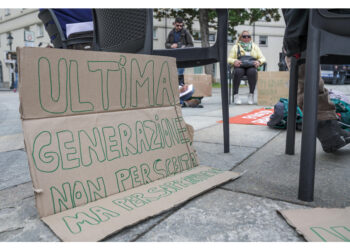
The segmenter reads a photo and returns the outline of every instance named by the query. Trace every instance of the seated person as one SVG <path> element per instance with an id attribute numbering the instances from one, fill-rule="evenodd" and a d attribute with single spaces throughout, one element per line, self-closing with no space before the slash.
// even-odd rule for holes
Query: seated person
<path id="1" fill-rule="evenodd" d="M 194 93 L 195 89 L 194 90 L 193 85 L 184 85 L 184 83 L 183 82 L 179 82 L 180 101 L 181 106 L 183 107 L 202 108 L 204 107 L 200 104 L 201 102 L 201 98 L 198 98 L 192 97 Z"/>
<path id="2" fill-rule="evenodd" d="M 251 41 L 251 36 L 248 31 L 243 31 L 240 35 L 237 42 L 230 51 L 228 59 L 228 63 L 234 66 L 234 77 L 233 84 L 234 88 L 233 92 L 234 96 L 234 104 L 240 104 L 242 103 L 239 97 L 238 92 L 242 76 L 247 75 L 248 79 L 249 89 L 248 100 L 248 104 L 253 104 L 254 98 L 254 91 L 256 86 L 257 80 L 257 70 L 259 66 L 265 63 L 265 59 L 260 49 L 256 44 Z M 249 66 L 242 64 L 241 56 L 251 56 L 251 62 Z"/>
<path id="3" fill-rule="evenodd" d="M 324 151 L 328 153 L 332 153 L 350 143 L 350 132 L 344 130 L 338 122 L 338 117 L 336 113 L 336 109 L 334 103 L 330 101 L 328 89 L 324 87 L 324 82 L 320 76 L 318 89 L 317 122 L 317 137 L 321 144 Z M 307 42 L 307 36 L 309 17 L 309 9 L 283 9 L 282 11 L 286 25 L 285 33 L 284 35 L 283 44 L 286 55 L 286 62 L 289 69 L 290 67 L 292 56 L 299 58 L 302 52 L 306 50 Z M 306 71 L 305 62 L 299 66 L 298 73 L 298 87 L 297 102 L 299 107 L 303 109 L 304 100 L 305 72 Z M 350 14 L 350 10 L 334 9 L 332 11 L 342 14 Z"/>

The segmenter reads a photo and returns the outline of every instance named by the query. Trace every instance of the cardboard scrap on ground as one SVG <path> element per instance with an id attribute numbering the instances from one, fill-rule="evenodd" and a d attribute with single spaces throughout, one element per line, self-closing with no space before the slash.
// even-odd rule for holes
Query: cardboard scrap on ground
<path id="1" fill-rule="evenodd" d="M 20 108 L 25 143 L 39 216 L 64 241 L 93 241 L 100 240 L 119 230 L 177 205 L 203 192 L 236 177 L 240 174 L 200 166 L 197 156 L 191 145 L 190 137 L 193 132 L 185 123 L 181 113 L 175 58 L 154 56 L 87 51 L 36 48 L 18 48 L 20 83 L 19 82 Z"/>
<path id="2" fill-rule="evenodd" d="M 267 126 L 267 122 L 269 121 L 270 117 L 274 112 L 274 108 L 260 108 L 262 109 L 257 109 L 247 113 L 232 117 L 229 118 L 229 123 L 232 124 L 241 124 L 256 125 L 260 125 Z M 223 123 L 222 119 L 221 121 L 220 119 L 219 123 Z"/>
<path id="3" fill-rule="evenodd" d="M 212 96 L 212 76 L 207 74 L 185 74 L 184 76 L 184 80 L 185 84 L 190 85 L 192 84 L 194 87 L 194 92 L 193 97 L 207 97 Z"/>
<path id="4" fill-rule="evenodd" d="M 302 235 L 307 241 L 324 242 L 333 242 L 337 241 L 344 242 L 350 242 L 350 206 L 345 208 L 321 208 L 286 210 L 280 210 L 279 212 L 286 220 L 291 226 L 295 228 L 298 233 Z"/>
<path id="5" fill-rule="evenodd" d="M 289 98 L 289 71 L 274 72 L 270 72 L 260 71 L 258 73 L 257 92 L 258 92 L 257 101 L 258 105 L 263 106 L 274 106 L 278 102 L 280 98 Z"/>

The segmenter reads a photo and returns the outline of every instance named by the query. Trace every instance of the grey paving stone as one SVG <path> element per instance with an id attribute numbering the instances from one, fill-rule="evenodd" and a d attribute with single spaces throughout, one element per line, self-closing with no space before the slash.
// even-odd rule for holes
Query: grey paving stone
<path id="1" fill-rule="evenodd" d="M 19 110 L 19 102 L 18 93 L 8 92 L 0 92 L 0 136 L 21 133 L 22 129 Z"/>
<path id="2" fill-rule="evenodd" d="M 229 108 L 229 117 L 232 117 L 253 111 L 253 110 L 263 108 L 262 106 L 252 105 L 230 105 Z M 221 118 L 218 120 L 222 120 L 222 110 L 220 109 L 216 109 L 216 110 L 206 113 L 206 116 L 211 117 L 216 117 Z"/>
<path id="3" fill-rule="evenodd" d="M 246 147 L 234 146 L 230 146 L 230 153 L 223 153 L 223 145 L 221 144 L 210 143 L 198 142 L 194 142 L 193 146 L 197 152 L 199 159 L 200 164 L 209 166 L 223 170 L 230 170 L 240 162 L 248 157 L 256 151 L 256 148 Z"/>
<path id="4" fill-rule="evenodd" d="M 4 136 L 9 135 L 22 133 L 22 127 L 19 117 L 18 119 L 11 121 L 6 121 L 8 122 L 4 124 L 0 124 L 0 136 Z"/>
<path id="5" fill-rule="evenodd" d="M 185 116 L 184 118 L 185 122 L 193 126 L 195 130 L 195 131 L 212 126 L 218 124 L 217 121 L 221 120 L 221 117 L 217 117 L 199 116 Z"/>
<path id="6" fill-rule="evenodd" d="M 126 242 L 135 241 L 150 230 L 157 224 L 173 213 L 174 209 L 167 212 L 162 213 L 158 215 L 141 222 L 136 224 L 137 225 L 130 226 L 124 229 L 117 233 L 112 235 L 102 241 L 111 242 Z"/>
<path id="7" fill-rule="evenodd" d="M 280 209 L 297 208 L 301 208 L 301 206 L 291 204 L 229 191 L 221 189 L 216 189 L 212 191 L 194 199 L 156 226 L 150 231 L 138 239 L 138 241 L 173 242 L 187 242 L 198 241 L 205 242 L 209 241 L 218 242 L 235 242 L 239 241 L 250 242 L 289 241 L 304 241 L 284 220 L 276 211 Z"/>
<path id="8" fill-rule="evenodd" d="M 255 147 L 257 148 L 262 146 L 281 132 L 278 130 L 269 129 L 267 126 L 254 125 L 236 124 L 230 124 L 230 145 L 244 146 L 249 147 Z M 222 123 L 205 129 L 200 130 L 194 134 L 194 141 L 214 143 L 223 143 L 223 132 Z"/>
<path id="9" fill-rule="evenodd" d="M 24 149 L 24 142 L 23 133 L 17 133 L 19 134 L 15 134 L 0 136 L 0 152 L 4 152 L 16 150 L 20 149 Z"/>
<path id="10" fill-rule="evenodd" d="M 23 199 L 25 199 L 34 196 L 33 186 L 31 181 L 26 183 L 18 185 L 14 187 L 9 188 L 2 190 L 0 190 L 0 210 L 5 208 L 18 206 L 16 205 L 20 203 L 21 203 Z"/>
<path id="11" fill-rule="evenodd" d="M 51 230 L 46 224 L 42 222 L 38 216 L 35 204 L 34 194 L 31 182 L 20 185 L 0 191 L 0 222 L 0 242 L 39 242 L 41 241 L 50 242 L 61 241 Z M 118 233 L 109 236 L 105 241 L 112 242 L 125 242 L 132 241 L 144 234 L 158 223 L 175 211 L 177 209 L 173 209 L 134 225 L 124 229 Z"/>
<path id="12" fill-rule="evenodd" d="M 34 197 L 30 197 L 25 199 L 14 207 L 5 208 L 0 210 L 0 221 L 5 221 L 5 223 L 0 225 L 0 241 L 30 242 L 41 241 L 60 241 L 52 232 L 38 217 L 35 205 Z"/>
<path id="13" fill-rule="evenodd" d="M 14 151 L 4 152 L 0 152 L 0 190 L 18 185 L 26 182 L 31 181 L 26 153 L 22 150 L 16 150 Z"/>
<path id="14" fill-rule="evenodd" d="M 281 200 L 313 206 L 330 207 L 341 207 L 350 206 L 350 187 L 349 183 L 350 175 L 350 145 L 348 145 L 337 152 L 333 154 L 324 153 L 318 141 L 317 143 L 315 186 L 314 197 L 314 202 L 305 203 L 297 199 L 298 192 L 299 174 L 301 133 L 296 133 L 296 154 L 292 156 L 284 154 L 286 133 L 282 133 L 233 170 L 238 172 L 247 171 L 243 176 L 236 181 L 224 186 L 233 190 Z"/>

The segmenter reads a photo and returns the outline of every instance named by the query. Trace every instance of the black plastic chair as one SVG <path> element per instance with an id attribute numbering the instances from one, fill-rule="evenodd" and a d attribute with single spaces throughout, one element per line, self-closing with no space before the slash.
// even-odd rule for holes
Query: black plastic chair
<path id="1" fill-rule="evenodd" d="M 183 68 L 200 66 L 220 62 L 221 93 L 222 99 L 223 121 L 224 143 L 224 153 L 229 152 L 229 123 L 227 77 L 227 29 L 228 13 L 227 9 L 218 9 L 218 25 L 217 40 L 213 46 L 206 48 L 187 48 L 175 49 L 153 50 L 153 9 L 93 9 L 94 33 L 94 49 L 98 50 L 120 52 L 139 53 L 175 57 L 178 68 Z M 123 18 L 120 17 L 122 14 Z"/>
<path id="2" fill-rule="evenodd" d="M 289 100 L 287 128 L 286 154 L 294 155 L 295 137 L 295 126 L 297 98 L 298 67 L 306 58 L 306 69 L 304 93 L 304 109 L 301 150 L 299 188 L 298 199 L 305 201 L 313 201 L 315 169 L 316 147 L 317 121 L 318 87 L 320 76 L 320 63 L 325 64 L 346 64 L 350 62 L 350 29 L 348 28 L 350 24 L 350 14 L 340 14 L 334 13 L 326 9 L 311 9 L 309 13 L 308 37 L 307 43 L 306 56 L 302 54 L 302 58 L 298 60 L 293 56 L 291 62 L 290 79 Z"/>
<path id="3" fill-rule="evenodd" d="M 44 9 L 39 12 L 38 17 L 43 23 L 47 32 L 48 32 L 51 42 L 54 46 L 56 48 L 63 48 L 65 49 L 70 48 L 75 46 L 73 45 L 86 44 L 92 44 L 93 38 L 93 32 L 87 32 L 81 33 L 77 36 L 75 36 L 72 38 L 67 39 L 53 10 L 51 9 Z"/>
<path id="4" fill-rule="evenodd" d="M 94 26 L 93 49 L 95 50 L 115 52 L 134 53 L 151 54 L 153 49 L 153 9 L 93 9 L 92 13 Z"/>

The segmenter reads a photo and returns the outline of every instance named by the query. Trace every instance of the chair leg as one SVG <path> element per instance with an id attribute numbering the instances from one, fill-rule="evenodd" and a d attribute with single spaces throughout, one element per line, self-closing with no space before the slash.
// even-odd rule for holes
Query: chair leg
<path id="1" fill-rule="evenodd" d="M 220 68 L 221 90 L 222 103 L 223 123 L 224 147 L 224 153 L 228 153 L 230 150 L 229 146 L 230 142 L 229 133 L 229 113 L 228 94 L 227 71 L 227 31 L 228 13 L 228 9 L 217 9 L 218 19 L 218 33 L 222 34 L 219 40 L 218 47 L 218 52 L 220 60 Z"/>
<path id="2" fill-rule="evenodd" d="M 297 101 L 298 79 L 298 67 L 297 60 L 294 56 L 293 58 L 292 56 L 291 61 L 290 77 L 289 90 L 288 115 L 287 121 L 287 125 L 286 146 L 285 153 L 289 155 L 294 155 L 295 151 L 295 141 L 296 119 Z"/>
<path id="3" fill-rule="evenodd" d="M 300 165 L 299 186 L 299 190 L 298 199 L 305 201 L 313 201 L 314 185 L 315 169 L 316 147 L 317 119 L 318 89 L 320 76 L 319 67 L 320 57 L 319 59 L 320 39 L 320 32 L 309 25 L 306 60 L 304 95 L 303 122 Z"/>
<path id="4" fill-rule="evenodd" d="M 230 151 L 229 144 L 229 112 L 228 93 L 227 72 L 227 66 L 226 62 L 220 62 L 220 69 L 221 89 L 222 104 L 223 120 L 223 124 L 224 144 L 224 153 L 228 153 Z"/>

